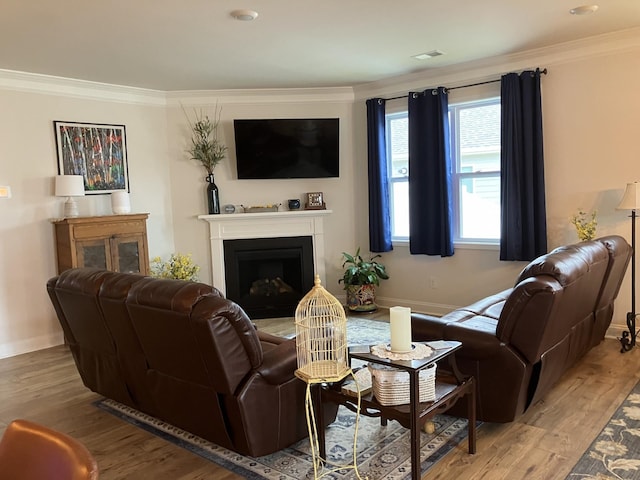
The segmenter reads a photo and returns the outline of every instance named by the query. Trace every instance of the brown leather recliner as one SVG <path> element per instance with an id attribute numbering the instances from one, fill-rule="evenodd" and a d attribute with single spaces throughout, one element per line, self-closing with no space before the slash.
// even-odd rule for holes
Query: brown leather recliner
<path id="1" fill-rule="evenodd" d="M 587 242 L 561 247 L 532 261 L 523 269 L 514 287 L 438 318 L 416 313 L 412 314 L 412 334 L 415 341 L 442 339 L 462 341 L 462 347 L 456 354 L 457 363 L 462 373 L 475 376 L 477 388 L 477 416 L 479 420 L 494 422 L 508 422 L 514 420 L 545 395 L 564 372 L 593 347 L 602 341 L 612 319 L 614 301 L 618 293 L 631 256 L 631 247 L 621 236 L 609 236 Z M 465 407 L 460 403 L 451 412 L 461 415 L 465 415 Z"/>
<path id="2" fill-rule="evenodd" d="M 16 419 L 8 425 L 0 441 L 0 480 L 97 480 L 99 476 L 98 467 L 94 457 L 82 443 L 66 434 L 28 420 Z"/>
<path id="3" fill-rule="evenodd" d="M 48 281 L 47 287 L 80 374 L 86 386 L 107 397 L 112 398 L 241 454 L 260 456 L 280 450 L 307 436 L 304 402 L 305 384 L 294 376 L 296 361 L 295 339 L 285 339 L 258 331 L 240 307 L 224 297 L 213 287 L 200 283 L 161 279 L 90 269 L 71 269 Z M 335 419 L 337 407 L 329 405 L 324 409 L 328 424 Z"/>

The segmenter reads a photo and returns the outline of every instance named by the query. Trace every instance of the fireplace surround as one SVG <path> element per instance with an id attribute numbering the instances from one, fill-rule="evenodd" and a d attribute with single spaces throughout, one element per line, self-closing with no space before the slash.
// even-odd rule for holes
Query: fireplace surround
<path id="1" fill-rule="evenodd" d="M 311 237 L 313 252 L 313 267 L 314 273 L 319 275 L 322 282 L 326 284 L 325 272 L 324 217 L 332 213 L 332 210 L 304 210 L 300 211 L 206 215 L 197 216 L 201 220 L 206 221 L 209 225 L 209 234 L 211 253 L 212 284 L 226 296 L 227 292 L 224 241 L 238 239 L 263 239 L 285 237 Z"/>

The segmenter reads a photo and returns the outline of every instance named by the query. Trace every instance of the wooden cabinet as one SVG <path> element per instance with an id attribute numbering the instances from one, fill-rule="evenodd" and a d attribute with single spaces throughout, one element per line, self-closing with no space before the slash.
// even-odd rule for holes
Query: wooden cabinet
<path id="1" fill-rule="evenodd" d="M 122 272 L 138 272 L 145 275 L 149 274 L 149 260 L 146 221 L 148 217 L 147 213 L 137 214 L 66 218 L 54 222 L 58 268 L 58 274 L 70 268 L 85 267 L 93 267 Z"/>

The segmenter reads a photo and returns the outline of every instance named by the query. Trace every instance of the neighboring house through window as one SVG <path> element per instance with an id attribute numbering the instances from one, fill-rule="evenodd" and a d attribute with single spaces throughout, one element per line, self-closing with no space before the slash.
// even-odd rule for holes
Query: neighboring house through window
<path id="1" fill-rule="evenodd" d="M 450 134 L 451 138 L 454 239 L 455 243 L 479 243 L 498 244 L 500 236 L 500 98 L 493 98 L 449 105 Z M 387 152 L 393 241 L 408 241 L 409 235 L 408 179 L 408 115 L 406 110 L 386 114 Z"/>

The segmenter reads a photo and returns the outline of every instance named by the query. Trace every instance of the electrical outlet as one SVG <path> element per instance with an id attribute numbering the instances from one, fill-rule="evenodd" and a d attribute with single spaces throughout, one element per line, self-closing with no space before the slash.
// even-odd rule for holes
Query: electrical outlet
<path id="1" fill-rule="evenodd" d="M 439 286 L 439 282 L 437 278 L 433 276 L 431 276 L 429 280 L 430 288 L 435 289 L 437 289 Z"/>
<path id="2" fill-rule="evenodd" d="M 10 186 L 0 186 L 0 198 L 11 198 L 11 191 Z"/>

